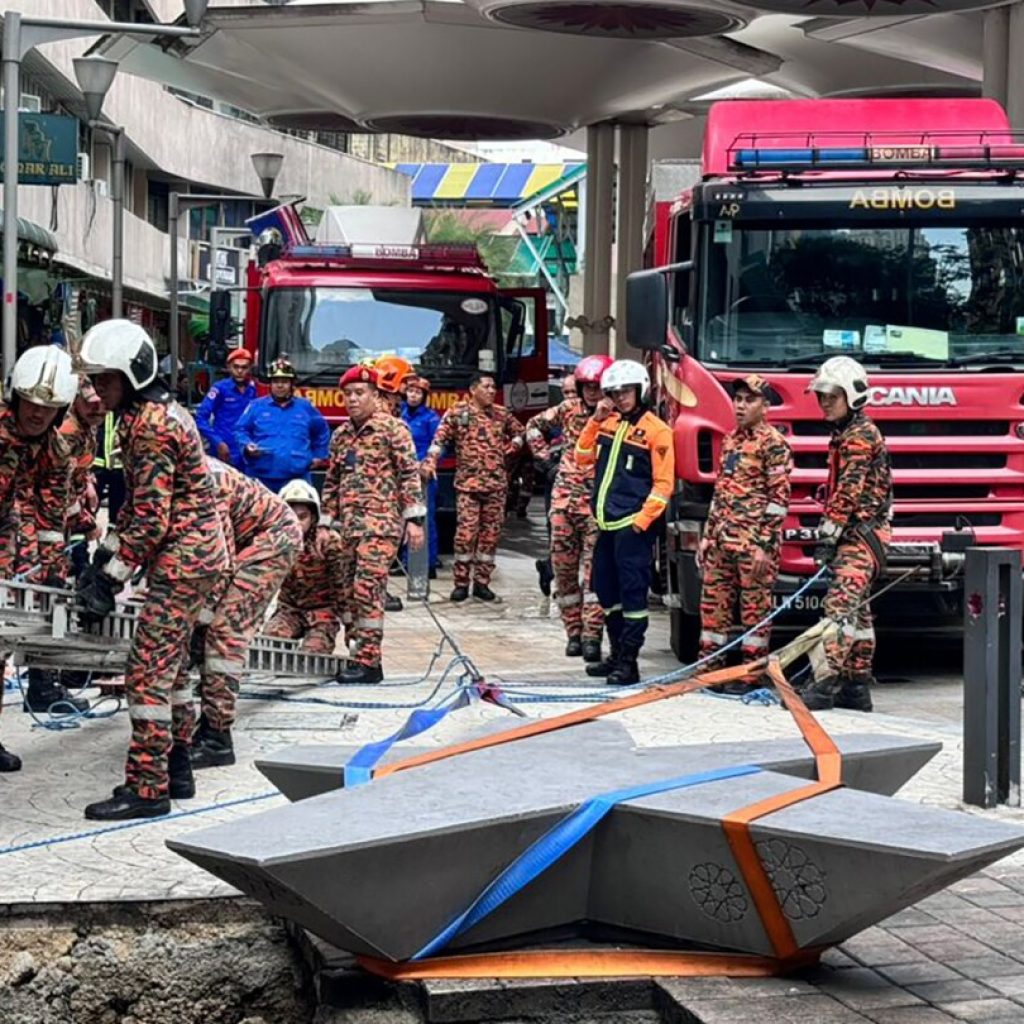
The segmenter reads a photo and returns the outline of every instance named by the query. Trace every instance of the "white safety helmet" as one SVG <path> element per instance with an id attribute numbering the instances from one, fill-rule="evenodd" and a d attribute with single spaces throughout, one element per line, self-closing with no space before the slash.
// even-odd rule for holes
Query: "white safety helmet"
<path id="1" fill-rule="evenodd" d="M 825 394 L 845 393 L 847 403 L 851 410 L 861 409 L 867 402 L 869 394 L 869 384 L 868 377 L 862 365 L 848 356 L 835 356 L 825 361 L 819 368 L 807 387 L 807 391 Z"/>
<path id="2" fill-rule="evenodd" d="M 280 489 L 278 496 L 288 504 L 305 504 L 311 506 L 315 509 L 315 519 L 319 519 L 321 509 L 320 496 L 315 487 L 305 480 L 300 478 L 291 480 Z"/>
<path id="3" fill-rule="evenodd" d="M 70 405 L 78 391 L 78 377 L 74 371 L 71 358 L 65 350 L 53 345 L 39 345 L 28 349 L 17 359 L 10 378 L 9 391 L 32 403 L 52 408 L 62 408 Z"/>
<path id="4" fill-rule="evenodd" d="M 135 390 L 141 390 L 154 381 L 157 374 L 157 354 L 153 341 L 145 330 L 133 321 L 122 319 L 110 319 L 95 325 L 86 333 L 82 344 L 81 355 L 82 371 L 90 375 L 116 370 L 122 372 Z"/>
<path id="5" fill-rule="evenodd" d="M 629 386 L 639 386 L 639 398 L 641 402 L 645 401 L 650 391 L 650 376 L 644 365 L 634 360 L 620 359 L 612 363 L 604 372 L 601 377 L 600 384 L 602 390 L 606 392 Z"/>

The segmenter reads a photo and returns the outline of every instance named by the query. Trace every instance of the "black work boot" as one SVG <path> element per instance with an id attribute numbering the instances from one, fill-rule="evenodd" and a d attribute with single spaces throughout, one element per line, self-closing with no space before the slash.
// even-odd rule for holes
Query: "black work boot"
<path id="1" fill-rule="evenodd" d="M 61 683 L 59 671 L 31 668 L 28 672 L 28 685 L 23 702 L 23 710 L 38 713 L 45 713 L 53 707 L 52 715 L 65 715 L 88 710 L 90 705 L 88 700 L 71 696 Z"/>
<path id="2" fill-rule="evenodd" d="M 553 570 L 549 559 L 537 559 L 535 562 L 535 567 L 538 573 L 539 587 L 542 593 L 546 598 L 551 596 L 552 583 L 554 578 Z"/>
<path id="3" fill-rule="evenodd" d="M 20 757 L 7 750 L 0 743 L 0 773 L 11 773 L 21 770 L 22 764 Z"/>
<path id="4" fill-rule="evenodd" d="M 618 664 L 619 658 L 618 650 L 614 647 L 612 647 L 607 658 L 596 663 L 588 664 L 585 669 L 586 674 L 591 677 L 608 677 Z"/>
<path id="5" fill-rule="evenodd" d="M 568 639 L 565 649 L 565 657 L 580 657 L 583 653 L 583 646 L 579 636 L 573 636 Z"/>
<path id="6" fill-rule="evenodd" d="M 479 600 L 487 602 L 492 602 L 497 599 L 497 595 L 492 591 L 488 585 L 474 582 L 472 590 L 473 597 Z"/>
<path id="7" fill-rule="evenodd" d="M 835 705 L 835 697 L 839 689 L 840 684 L 838 678 L 834 676 L 829 676 L 819 680 L 814 680 L 806 687 L 801 690 L 799 695 L 808 710 L 815 711 L 832 710 Z"/>
<path id="8" fill-rule="evenodd" d="M 375 684 L 383 681 L 383 674 L 381 665 L 372 666 L 361 664 L 357 662 L 352 662 L 336 677 L 335 681 L 340 684 L 361 685 Z"/>
<path id="9" fill-rule="evenodd" d="M 839 691 L 834 698 L 834 707 L 838 709 L 852 710 L 869 713 L 874 709 L 870 690 L 874 680 L 871 676 L 858 676 L 843 680 Z"/>
<path id="10" fill-rule="evenodd" d="M 469 594 L 469 588 L 464 585 L 456 585 L 451 592 L 450 597 L 450 601 L 458 603 L 468 600 Z"/>
<path id="11" fill-rule="evenodd" d="M 606 678 L 606 684 L 616 686 L 626 686 L 639 683 L 640 677 L 637 659 L 633 656 L 622 654 L 619 658 L 615 666 Z"/>
<path id="12" fill-rule="evenodd" d="M 119 786 L 114 791 L 112 797 L 89 805 L 85 808 L 84 815 L 88 820 L 107 821 L 153 818 L 169 814 L 171 810 L 170 800 L 168 796 L 152 799 L 142 797 L 126 786 Z"/>
<path id="13" fill-rule="evenodd" d="M 584 639 L 582 642 L 582 654 L 584 662 L 590 664 L 601 663 L 601 641 L 598 639 Z"/>
<path id="14" fill-rule="evenodd" d="M 201 737 L 193 740 L 193 744 L 191 752 L 191 768 L 197 770 L 212 767 L 232 765 L 236 762 L 230 729 L 218 730 L 207 724 Z"/>
<path id="15" fill-rule="evenodd" d="M 403 610 L 404 606 L 402 600 L 397 596 L 387 593 L 385 599 L 384 610 L 388 612 L 394 612 Z"/>

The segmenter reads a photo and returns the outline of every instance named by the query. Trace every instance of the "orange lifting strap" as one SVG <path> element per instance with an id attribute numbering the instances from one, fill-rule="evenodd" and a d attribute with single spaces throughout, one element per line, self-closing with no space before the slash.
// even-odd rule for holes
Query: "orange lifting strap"
<path id="1" fill-rule="evenodd" d="M 435 978 L 553 978 L 576 977 L 763 977 L 781 974 L 817 961 L 819 950 L 800 950 L 757 852 L 749 827 L 756 820 L 841 786 L 841 753 L 832 739 L 804 704 L 785 677 L 776 657 L 767 660 L 767 670 L 815 759 L 818 781 L 731 812 L 723 818 L 723 829 L 775 954 L 774 958 L 740 954 L 647 950 L 546 950 L 459 955 L 400 963 L 362 956 L 356 959 L 369 972 L 396 981 Z M 375 778 L 454 756 L 575 725 L 626 709 L 641 706 L 749 675 L 765 665 L 764 661 L 702 674 L 679 684 L 655 687 L 631 696 L 557 716 L 398 761 L 374 771 Z"/>

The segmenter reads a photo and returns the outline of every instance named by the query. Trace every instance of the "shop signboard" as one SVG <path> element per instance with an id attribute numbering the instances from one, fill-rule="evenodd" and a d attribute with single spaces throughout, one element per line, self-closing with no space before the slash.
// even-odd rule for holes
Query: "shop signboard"
<path id="1" fill-rule="evenodd" d="M 70 116 L 19 112 L 19 183 L 29 185 L 51 185 L 74 184 L 78 177 L 77 161 L 78 149 L 78 120 Z M 3 115 L 0 113 L 0 137 L 3 131 Z M 0 175 L 7 172 L 0 160 Z"/>

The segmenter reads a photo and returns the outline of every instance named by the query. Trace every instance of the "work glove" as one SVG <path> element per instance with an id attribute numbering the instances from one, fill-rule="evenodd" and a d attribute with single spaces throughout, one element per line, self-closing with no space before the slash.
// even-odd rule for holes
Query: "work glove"
<path id="1" fill-rule="evenodd" d="M 834 537 L 819 537 L 818 541 L 814 549 L 813 556 L 814 563 L 819 567 L 830 565 L 834 558 L 838 547 L 838 538 Z"/>
<path id="2" fill-rule="evenodd" d="M 208 624 L 200 624 L 195 626 L 191 634 L 189 646 L 189 670 L 201 667 L 205 664 L 205 648 L 208 629 Z"/>
<path id="3" fill-rule="evenodd" d="M 80 620 L 84 626 L 98 624 L 115 609 L 115 596 L 122 586 L 93 563 L 84 570 L 77 581 L 76 598 L 80 608 Z"/>

